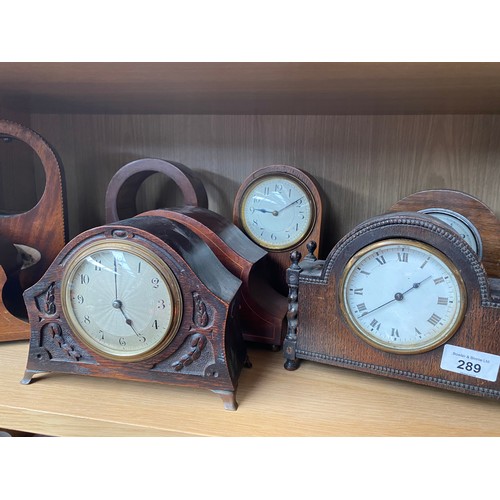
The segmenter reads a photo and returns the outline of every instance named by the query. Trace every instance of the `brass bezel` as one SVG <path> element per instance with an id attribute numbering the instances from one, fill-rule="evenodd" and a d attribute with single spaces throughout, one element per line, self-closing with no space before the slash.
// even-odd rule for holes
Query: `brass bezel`
<path id="1" fill-rule="evenodd" d="M 400 354 L 417 354 L 429 351 L 441 345 L 453 336 L 462 322 L 465 315 L 467 303 L 467 296 L 464 282 L 455 264 L 445 255 L 434 247 L 426 243 L 420 241 L 403 238 L 390 238 L 392 239 L 383 240 L 370 244 L 360 250 L 352 256 L 344 268 L 339 284 L 338 294 L 341 311 L 352 330 L 356 335 L 369 344 L 383 351 Z M 460 308 L 454 322 L 432 341 L 424 344 L 416 344 L 412 346 L 399 347 L 390 345 L 370 336 L 355 322 L 346 303 L 345 285 L 351 271 L 362 258 L 368 253 L 372 251 L 389 245 L 399 245 L 412 246 L 428 252 L 441 261 L 447 266 L 457 282 L 460 296 Z"/>
<path id="2" fill-rule="evenodd" d="M 257 177 L 252 180 L 245 189 L 239 207 L 239 216 L 245 233 L 249 238 L 260 246 L 271 251 L 283 251 L 300 246 L 308 237 L 312 231 L 317 217 L 317 209 L 316 202 L 312 193 L 305 183 L 296 177 L 287 173 L 271 173 Z M 247 224 L 246 217 L 244 214 L 244 208 L 246 205 L 249 194 L 255 185 L 273 178 L 277 179 L 281 179 L 285 178 L 289 181 L 299 186 L 305 193 L 309 200 L 311 208 L 311 217 L 307 228 L 302 237 L 291 244 L 281 245 L 276 245 L 268 244 L 252 234 Z"/>
<path id="3" fill-rule="evenodd" d="M 177 279 L 167 264 L 151 250 L 146 248 L 137 242 L 109 240 L 93 242 L 82 248 L 72 256 L 64 271 L 61 283 L 61 305 L 69 326 L 79 340 L 94 352 L 106 358 L 126 362 L 139 361 L 153 357 L 168 346 L 174 338 L 179 328 L 182 318 L 183 304 L 181 291 Z M 171 297 L 172 307 L 172 318 L 161 340 L 155 345 L 142 352 L 133 354 L 121 353 L 113 349 L 105 349 L 88 334 L 77 319 L 73 311 L 70 298 L 71 287 L 69 285 L 72 281 L 76 270 L 85 258 L 94 253 L 103 250 L 112 250 L 125 251 L 143 259 L 156 270 L 164 280 Z"/>

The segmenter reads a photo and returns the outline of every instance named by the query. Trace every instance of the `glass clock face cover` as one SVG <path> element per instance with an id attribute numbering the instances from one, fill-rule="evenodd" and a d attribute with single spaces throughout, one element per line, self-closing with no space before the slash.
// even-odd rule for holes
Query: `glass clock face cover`
<path id="1" fill-rule="evenodd" d="M 356 334 L 372 345 L 383 350 L 407 354 L 423 352 L 435 348 L 451 337 L 461 323 L 465 311 L 466 299 L 464 283 L 454 265 L 440 252 L 428 245 L 411 240 L 402 240 L 394 239 L 375 243 L 363 249 L 353 257 L 345 268 L 340 287 L 341 307 L 346 318 Z"/>
<path id="2" fill-rule="evenodd" d="M 424 209 L 421 212 L 435 217 L 449 225 L 453 229 L 463 238 L 480 258 L 482 257 L 482 242 L 479 233 L 473 224 L 465 217 L 453 211 L 439 208 Z"/>
<path id="3" fill-rule="evenodd" d="M 270 250 L 284 250 L 297 245 L 307 237 L 315 219 L 315 204 L 309 191 L 300 181 L 284 175 L 271 175 L 257 179 L 247 189 L 242 199 L 240 210 L 240 217 L 246 234 L 259 245 Z"/>
<path id="4" fill-rule="evenodd" d="M 92 349 L 107 357 L 129 360 L 138 359 L 151 356 L 167 345 L 174 337 L 180 321 L 181 309 L 180 305 L 181 297 L 177 282 L 170 269 L 151 252 L 139 245 L 127 243 L 122 245 L 111 242 L 92 245 L 76 255 L 67 268 L 62 283 L 63 308 L 72 330 Z"/>

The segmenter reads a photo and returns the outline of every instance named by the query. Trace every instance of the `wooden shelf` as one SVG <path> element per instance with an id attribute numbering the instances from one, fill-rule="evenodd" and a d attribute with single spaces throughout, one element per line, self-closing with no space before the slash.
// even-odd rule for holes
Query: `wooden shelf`
<path id="1" fill-rule="evenodd" d="M 250 348 L 253 367 L 245 370 L 241 377 L 237 395 L 240 406 L 236 412 L 225 411 L 219 397 L 209 391 L 161 385 L 129 382 L 62 374 L 46 374 L 27 387 L 19 384 L 24 372 L 28 346 L 27 341 L 0 344 L 0 427 L 37 434 L 59 436 L 342 436 L 500 436 L 499 402 L 382 378 L 353 371 L 306 362 L 296 372 L 287 372 L 283 367 L 283 353 Z"/>
<path id="2" fill-rule="evenodd" d="M 203 114 L 303 114 L 314 115 L 385 114 L 498 113 L 500 109 L 500 63 L 321 63 L 301 62 L 273 63 L 42 63 L 0 63 L 0 104 L 34 113 Z"/>
<path id="3" fill-rule="evenodd" d="M 272 164 L 287 164 L 302 168 L 317 179 L 325 199 L 325 230 L 323 258 L 338 240 L 361 221 L 386 211 L 401 198 L 424 189 L 455 188 L 477 197 L 500 215 L 500 63 L 30 63 L 0 63 L 0 116 L 27 125 L 44 137 L 57 150 L 65 170 L 69 232 L 71 238 L 87 229 L 104 223 L 104 194 L 109 181 L 120 167 L 137 158 L 154 157 L 184 163 L 200 177 L 208 192 L 209 208 L 231 220 L 233 199 L 241 182 L 255 169 Z M 28 350 L 27 342 L 0 343 L 0 428 L 43 435 L 89 436 L 500 436 L 497 402 L 308 362 L 294 373 L 283 370 L 283 354 L 250 348 L 254 367 L 243 372 L 238 387 L 238 412 L 224 412 L 220 398 L 208 391 L 50 373 L 29 386 L 21 386 Z M 35 205 L 45 185 L 36 162 L 8 144 L 0 159 L 0 210 L 24 211 Z M 146 184 L 138 199 L 141 211 L 174 205 L 175 196 L 165 183 Z"/>

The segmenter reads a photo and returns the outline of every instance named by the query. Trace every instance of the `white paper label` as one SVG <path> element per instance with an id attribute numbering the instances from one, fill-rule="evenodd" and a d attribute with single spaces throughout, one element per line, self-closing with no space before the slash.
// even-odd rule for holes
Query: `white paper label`
<path id="1" fill-rule="evenodd" d="M 440 365 L 441 369 L 493 382 L 497 380 L 500 364 L 500 356 L 451 345 L 445 345 Z"/>

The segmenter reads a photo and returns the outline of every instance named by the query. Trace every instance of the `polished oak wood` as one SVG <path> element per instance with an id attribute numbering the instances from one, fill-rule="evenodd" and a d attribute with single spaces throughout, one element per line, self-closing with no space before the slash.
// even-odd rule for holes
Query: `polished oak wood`
<path id="1" fill-rule="evenodd" d="M 373 242 L 396 238 L 405 238 L 431 245 L 449 258 L 459 271 L 464 283 L 466 292 L 466 308 L 464 318 L 447 343 L 476 351 L 500 356 L 500 301 L 492 292 L 488 278 L 476 255 L 457 233 L 440 221 L 428 215 L 412 212 L 398 212 L 372 218 L 356 227 L 333 248 L 325 261 L 304 260 L 299 264 L 300 255 L 294 251 L 292 264 L 287 272 L 289 291 L 288 329 L 283 348 L 286 360 L 285 367 L 289 370 L 297 370 L 302 359 L 338 366 L 474 395 L 500 399 L 500 380 L 490 381 L 444 370 L 440 366 L 444 345 L 416 354 L 400 354 L 384 351 L 367 343 L 354 333 L 342 314 L 339 285 L 345 268 L 355 254 Z"/>

